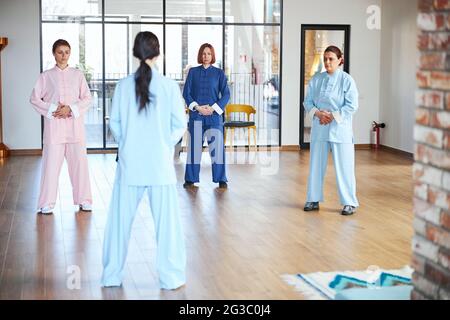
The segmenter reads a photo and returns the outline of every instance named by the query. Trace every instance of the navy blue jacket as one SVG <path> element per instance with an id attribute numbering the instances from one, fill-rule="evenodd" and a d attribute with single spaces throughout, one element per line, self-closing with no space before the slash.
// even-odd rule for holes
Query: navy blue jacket
<path id="1" fill-rule="evenodd" d="M 230 92 L 227 83 L 227 79 L 222 69 L 217 68 L 212 65 L 205 69 L 202 65 L 191 68 L 189 71 L 183 91 L 183 96 L 191 111 L 190 113 L 190 120 L 196 120 L 203 121 L 204 125 L 222 124 L 222 114 L 230 98 Z M 216 110 L 211 116 L 204 116 L 192 108 L 197 105 L 209 105 Z"/>

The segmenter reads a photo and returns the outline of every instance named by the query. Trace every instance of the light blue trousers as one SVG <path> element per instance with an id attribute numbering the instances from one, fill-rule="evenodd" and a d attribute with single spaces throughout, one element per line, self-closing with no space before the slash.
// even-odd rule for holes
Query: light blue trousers
<path id="1" fill-rule="evenodd" d="M 356 182 L 354 170 L 355 166 L 355 156 L 354 145 L 351 143 L 314 142 L 310 143 L 310 168 L 308 181 L 307 202 L 324 202 L 323 189 L 323 184 L 327 166 L 329 151 L 331 149 L 336 175 L 336 179 L 341 205 L 350 205 L 356 207 L 360 206 L 356 197 Z"/>
<path id="2" fill-rule="evenodd" d="M 137 209 L 144 192 L 147 191 L 151 210 L 155 226 L 157 246 L 156 262 L 159 275 L 160 287 L 166 289 L 176 289 L 185 283 L 186 256 L 184 238 L 180 217 L 177 191 L 175 185 L 149 186 L 129 186 L 120 183 L 120 171 L 118 166 L 105 231 L 103 250 L 103 265 L 102 286 L 108 287 L 113 286 L 120 286 L 122 282 L 124 269 L 132 226 Z"/>

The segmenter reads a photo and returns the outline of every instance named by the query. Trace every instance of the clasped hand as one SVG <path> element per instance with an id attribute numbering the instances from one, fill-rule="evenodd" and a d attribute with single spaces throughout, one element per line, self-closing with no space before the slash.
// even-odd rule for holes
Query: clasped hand
<path id="1" fill-rule="evenodd" d="M 326 125 L 330 123 L 334 120 L 333 114 L 327 111 L 319 110 L 320 111 L 316 111 L 315 116 L 317 116 L 319 118 L 321 126 L 322 125 Z"/>
<path id="2" fill-rule="evenodd" d="M 214 108 L 208 105 L 199 105 L 194 108 L 199 112 L 199 113 L 205 116 L 213 115 L 211 114 L 214 112 Z"/>
<path id="3" fill-rule="evenodd" d="M 71 110 L 69 106 L 70 105 L 65 105 L 59 102 L 58 105 L 57 110 L 52 113 L 53 116 L 58 119 L 65 119 L 70 117 L 71 115 Z"/>

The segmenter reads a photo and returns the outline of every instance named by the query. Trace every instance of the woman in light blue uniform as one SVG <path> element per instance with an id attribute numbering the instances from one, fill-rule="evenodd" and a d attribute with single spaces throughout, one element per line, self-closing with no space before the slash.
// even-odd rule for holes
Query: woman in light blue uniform
<path id="1" fill-rule="evenodd" d="M 304 208 L 305 211 L 319 210 L 319 202 L 324 202 L 323 185 L 329 151 L 331 150 L 336 172 L 336 177 L 340 200 L 343 207 L 341 214 L 350 215 L 354 213 L 359 205 L 356 195 L 356 182 L 354 170 L 355 164 L 352 124 L 352 116 L 358 108 L 358 92 L 353 78 L 347 73 L 338 68 L 343 64 L 343 57 L 340 49 L 334 46 L 329 46 L 324 53 L 324 64 L 327 71 L 316 75 L 310 80 L 304 104 L 305 109 L 312 122 L 310 150 L 310 169 L 308 182 L 307 201 Z"/>
<path id="2" fill-rule="evenodd" d="M 136 73 L 121 80 L 117 85 L 114 94 L 110 122 L 110 128 L 120 150 L 113 191 L 105 232 L 103 251 L 103 266 L 102 285 L 106 287 L 121 285 L 132 224 L 140 201 L 144 193 L 147 192 L 156 231 L 157 250 L 156 257 L 160 283 L 160 287 L 166 289 L 175 289 L 185 284 L 185 272 L 186 258 L 184 238 L 180 217 L 173 157 L 174 147 L 186 130 L 184 103 L 177 83 L 160 75 L 154 64 L 160 53 L 158 39 L 152 32 L 139 32 L 136 37 L 133 50 L 133 55 L 141 61 Z"/>
<path id="3" fill-rule="evenodd" d="M 227 180 L 225 168 L 225 154 L 223 134 L 223 120 L 222 115 L 230 97 L 230 92 L 227 84 L 227 80 L 224 71 L 211 65 L 215 62 L 215 53 L 212 44 L 205 43 L 200 47 L 197 58 L 198 62 L 202 65 L 190 69 L 186 81 L 183 92 L 183 96 L 190 110 L 189 115 L 189 123 L 188 128 L 190 136 L 188 147 L 188 154 L 186 166 L 184 187 L 193 187 L 195 182 L 199 182 L 200 165 L 204 138 L 206 135 L 212 164 L 212 179 L 214 183 L 219 183 L 219 188 L 227 188 Z"/>

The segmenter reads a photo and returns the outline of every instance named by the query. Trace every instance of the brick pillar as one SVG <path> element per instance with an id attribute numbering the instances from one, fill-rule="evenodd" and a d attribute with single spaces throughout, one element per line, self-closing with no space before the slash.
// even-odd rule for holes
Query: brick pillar
<path id="1" fill-rule="evenodd" d="M 417 21 L 419 29 L 418 41 L 419 55 L 417 77 L 416 108 L 416 123 L 414 131 L 415 147 L 415 162 L 413 167 L 414 187 L 414 229 L 412 265 L 414 269 L 413 280 L 414 289 L 411 296 L 412 299 L 450 299 L 450 118 L 450 0 L 419 0 L 419 12 Z"/>

